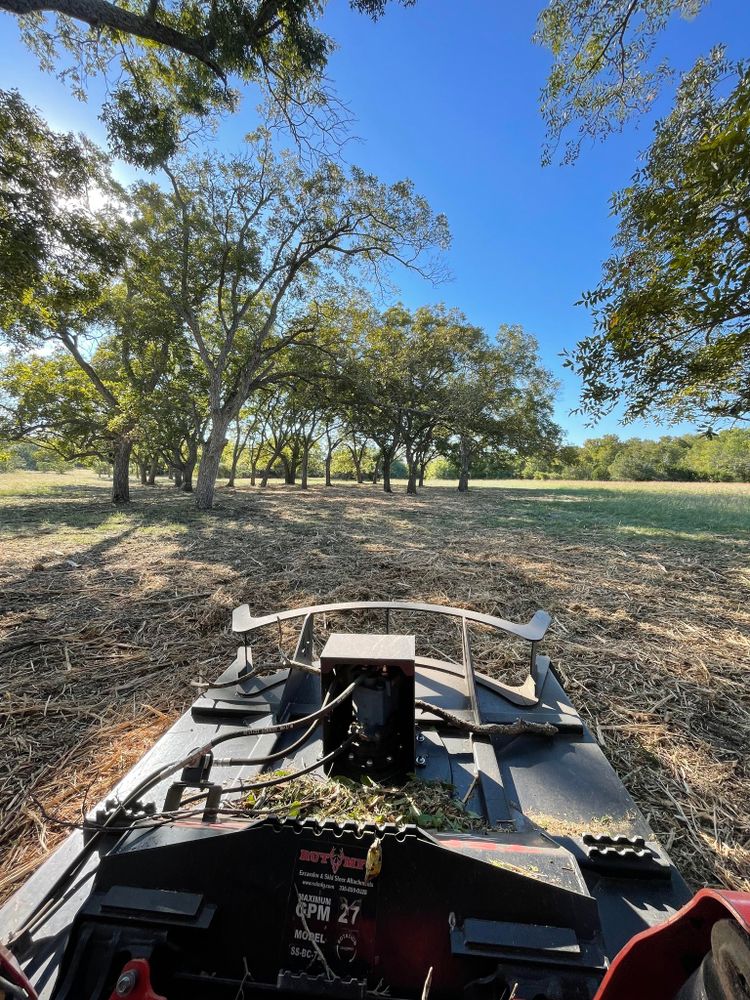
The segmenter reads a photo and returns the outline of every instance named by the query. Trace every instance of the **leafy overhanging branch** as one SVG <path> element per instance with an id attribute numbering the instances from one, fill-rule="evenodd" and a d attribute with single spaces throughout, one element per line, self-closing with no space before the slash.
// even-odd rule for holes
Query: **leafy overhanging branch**
<path id="1" fill-rule="evenodd" d="M 648 111 L 665 83 L 674 73 L 667 60 L 655 61 L 654 56 L 657 41 L 673 16 L 694 17 L 708 0 L 550 0 L 539 15 L 535 41 L 551 51 L 553 63 L 541 94 L 541 111 L 547 127 L 547 141 L 543 155 L 544 163 L 551 163 L 563 144 L 563 162 L 575 162 L 585 140 L 597 141 L 618 130 L 629 120 Z"/>
<path id="2" fill-rule="evenodd" d="M 565 363 L 583 379 L 582 408 L 595 419 L 624 403 L 626 421 L 647 416 L 714 421 L 745 419 L 750 412 L 750 112 L 750 67 L 728 64 L 720 48 L 698 63 L 680 85 L 674 110 L 658 125 L 643 168 L 635 175 L 631 184 L 613 199 L 613 208 L 620 218 L 612 255 L 604 264 L 601 284 L 583 296 L 583 303 L 591 310 L 596 328 L 567 355 Z"/>

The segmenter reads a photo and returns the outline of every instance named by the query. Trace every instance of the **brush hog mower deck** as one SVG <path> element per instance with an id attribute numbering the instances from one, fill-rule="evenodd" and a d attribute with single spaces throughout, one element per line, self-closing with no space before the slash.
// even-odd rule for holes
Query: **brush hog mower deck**
<path id="1" fill-rule="evenodd" d="M 494 1000 L 749 1000 L 748 897 L 711 891 L 692 895 L 566 695 L 551 662 L 537 650 L 551 619 L 541 610 L 525 625 L 455 608 L 393 602 L 369 602 L 298 609 L 254 619 L 245 605 L 234 610 L 233 627 L 242 640 L 237 657 L 83 824 L 0 911 L 0 997 L 64 1000 L 249 1000 L 266 996 Z M 484 674 L 471 642 L 479 632 L 484 653 L 489 636 L 527 642 L 528 674 L 519 685 Z M 436 659 L 428 656 L 449 622 L 457 631 L 459 656 Z M 416 635 L 406 634 L 415 614 L 428 624 Z"/>

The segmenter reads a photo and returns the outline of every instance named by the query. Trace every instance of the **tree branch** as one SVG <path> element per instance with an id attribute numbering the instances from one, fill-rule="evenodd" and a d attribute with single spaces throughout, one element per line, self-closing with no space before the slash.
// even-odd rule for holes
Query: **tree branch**
<path id="1" fill-rule="evenodd" d="M 198 37 L 192 36 L 160 22 L 151 13 L 156 11 L 157 3 L 151 3 L 148 13 L 143 15 L 134 13 L 106 0 L 0 0 L 0 8 L 14 14 L 21 15 L 49 11 L 59 13 L 85 23 L 95 29 L 106 28 L 138 37 L 167 46 L 188 56 L 198 59 L 223 81 L 227 78 L 220 66 L 210 56 L 216 46 L 216 40 L 209 34 Z"/>

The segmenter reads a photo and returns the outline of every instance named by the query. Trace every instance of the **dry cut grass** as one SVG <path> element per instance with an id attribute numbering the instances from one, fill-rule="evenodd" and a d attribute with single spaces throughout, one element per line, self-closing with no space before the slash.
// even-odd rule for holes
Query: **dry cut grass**
<path id="1" fill-rule="evenodd" d="M 232 606 L 246 600 L 258 613 L 321 601 L 404 598 L 463 606 L 522 620 L 542 606 L 555 618 L 546 644 L 574 700 L 655 829 L 692 883 L 750 889 L 750 706 L 747 663 L 750 650 L 750 487 L 702 488 L 516 483 L 488 486 L 461 497 L 448 487 L 432 486 L 416 498 L 384 495 L 369 486 L 221 490 L 217 510 L 199 516 L 188 498 L 167 487 L 136 488 L 132 508 L 116 512 L 107 503 L 108 486 L 92 476 L 25 475 L 0 477 L 0 899 L 17 887 L 65 834 L 44 821 L 30 794 L 49 810 L 75 820 L 122 775 L 196 695 L 191 680 L 217 674 L 235 651 L 228 618 Z M 493 672 L 512 673 L 518 665 L 514 647 L 498 654 L 479 633 L 474 644 Z M 456 635 L 429 632 L 420 652 L 451 655 Z M 423 623 L 404 617 L 402 629 L 421 631 Z"/>

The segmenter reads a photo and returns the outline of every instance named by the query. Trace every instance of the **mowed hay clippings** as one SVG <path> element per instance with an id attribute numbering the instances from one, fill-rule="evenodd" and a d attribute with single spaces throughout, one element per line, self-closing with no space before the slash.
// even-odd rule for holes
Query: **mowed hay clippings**
<path id="1" fill-rule="evenodd" d="M 655 830 L 691 884 L 750 889 L 750 778 L 746 755 L 750 732 L 747 664 L 750 651 L 748 486 L 651 488 L 642 484 L 509 484 L 477 488 L 464 497 L 448 487 L 427 487 L 417 498 L 385 495 L 372 485 L 286 487 L 219 489 L 216 510 L 199 515 L 190 498 L 167 486 L 135 488 L 132 507 L 119 511 L 108 504 L 108 485 L 90 476 L 28 474 L 24 477 L 0 476 L 0 691 L 0 898 L 16 889 L 66 833 L 44 821 L 30 793 L 50 812 L 74 821 L 101 798 L 196 696 L 195 681 L 216 676 L 236 654 L 237 640 L 230 632 L 230 607 L 246 601 L 257 614 L 318 602 L 389 599 L 446 603 L 522 621 L 543 607 L 554 617 L 543 651 L 550 654 L 572 699 Z M 425 618 L 395 615 L 392 629 L 417 633 L 420 654 L 456 656 L 457 631 L 450 622 L 425 632 Z M 478 666 L 503 677 L 519 673 L 516 649 L 494 650 L 477 634 Z M 277 635 L 258 654 L 272 659 Z M 342 625 L 332 615 L 320 628 L 332 631 Z M 380 627 L 365 615 L 353 628 Z"/>

